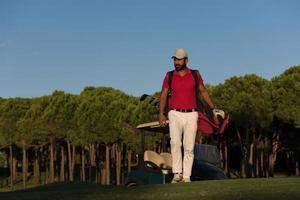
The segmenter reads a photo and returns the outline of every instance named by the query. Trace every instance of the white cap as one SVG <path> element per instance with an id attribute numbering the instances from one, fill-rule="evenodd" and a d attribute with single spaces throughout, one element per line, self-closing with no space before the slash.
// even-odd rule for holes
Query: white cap
<path id="1" fill-rule="evenodd" d="M 188 55 L 185 49 L 184 48 L 180 48 L 176 50 L 172 57 L 173 58 L 181 59 L 186 58 L 188 58 Z"/>

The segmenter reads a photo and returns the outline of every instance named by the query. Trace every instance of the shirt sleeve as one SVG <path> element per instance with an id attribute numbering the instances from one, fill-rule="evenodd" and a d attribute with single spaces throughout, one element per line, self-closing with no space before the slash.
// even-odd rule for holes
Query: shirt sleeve
<path id="1" fill-rule="evenodd" d="M 166 89 L 170 88 L 169 87 L 168 80 L 168 73 L 166 73 L 166 74 L 163 81 L 163 86 L 162 87 Z"/>
<path id="2" fill-rule="evenodd" d="M 203 85 L 204 84 L 203 81 L 202 77 L 199 71 L 197 70 L 198 81 L 198 85 Z"/>

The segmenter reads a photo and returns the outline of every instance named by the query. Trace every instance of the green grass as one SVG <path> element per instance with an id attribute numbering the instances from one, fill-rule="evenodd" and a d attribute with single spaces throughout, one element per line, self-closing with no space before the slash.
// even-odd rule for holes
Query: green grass
<path id="1" fill-rule="evenodd" d="M 11 199 L 28 199 L 60 200 L 58 199 L 69 200 L 73 199 L 92 200 L 98 200 L 127 199 L 131 200 L 138 199 L 146 199 L 159 200 L 163 199 L 176 200 L 189 200 L 193 199 L 208 200 L 213 200 L 217 199 L 228 200 L 259 199 L 264 200 L 268 199 L 277 200 L 293 200 L 300 199 L 300 178 L 286 178 L 281 178 L 239 179 L 213 181 L 203 181 L 188 183 L 184 183 L 160 185 L 152 185 L 140 186 L 132 188 L 128 188 L 121 186 L 102 186 L 94 184 L 82 183 L 62 183 L 42 186 L 42 187 L 28 189 L 11 192 L 4 192 L 0 193 L 0 199 L 10 200 Z"/>

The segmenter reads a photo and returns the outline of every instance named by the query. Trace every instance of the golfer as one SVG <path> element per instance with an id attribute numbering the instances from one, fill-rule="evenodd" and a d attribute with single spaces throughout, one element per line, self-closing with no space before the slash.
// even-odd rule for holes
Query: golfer
<path id="1" fill-rule="evenodd" d="M 168 117 L 169 123 L 171 143 L 172 165 L 172 170 L 174 175 L 172 183 L 183 182 L 191 182 L 190 178 L 191 174 L 194 157 L 194 150 L 195 138 L 197 130 L 197 123 L 198 117 L 196 97 L 195 87 L 196 87 L 195 81 L 190 68 L 187 66 L 188 60 L 188 55 L 185 49 L 181 48 L 176 50 L 172 57 L 175 69 L 172 72 L 172 81 L 169 88 L 169 73 L 166 73 L 163 83 L 160 99 L 159 122 L 161 126 L 165 126 Z M 203 80 L 198 70 L 197 72 L 199 89 L 204 100 L 212 110 L 215 107 L 209 96 L 207 91 L 203 83 Z M 182 163 L 182 136 L 183 138 L 183 149 L 184 154 Z M 168 113 L 164 113 L 167 106 L 169 106 L 169 110 Z M 170 97 L 167 96 L 170 91 Z"/>

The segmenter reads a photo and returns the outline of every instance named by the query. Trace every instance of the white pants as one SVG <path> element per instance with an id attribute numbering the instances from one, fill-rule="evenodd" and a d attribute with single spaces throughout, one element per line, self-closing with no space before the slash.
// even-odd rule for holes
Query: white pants
<path id="1" fill-rule="evenodd" d="M 184 178 L 190 178 L 191 174 L 194 156 L 194 150 L 195 140 L 197 129 L 198 112 L 191 112 L 185 113 L 172 110 L 168 113 L 170 132 L 171 143 L 172 165 L 172 169 L 173 173 L 182 173 Z M 182 135 L 183 137 L 183 146 L 184 152 L 183 163 L 182 160 Z"/>

